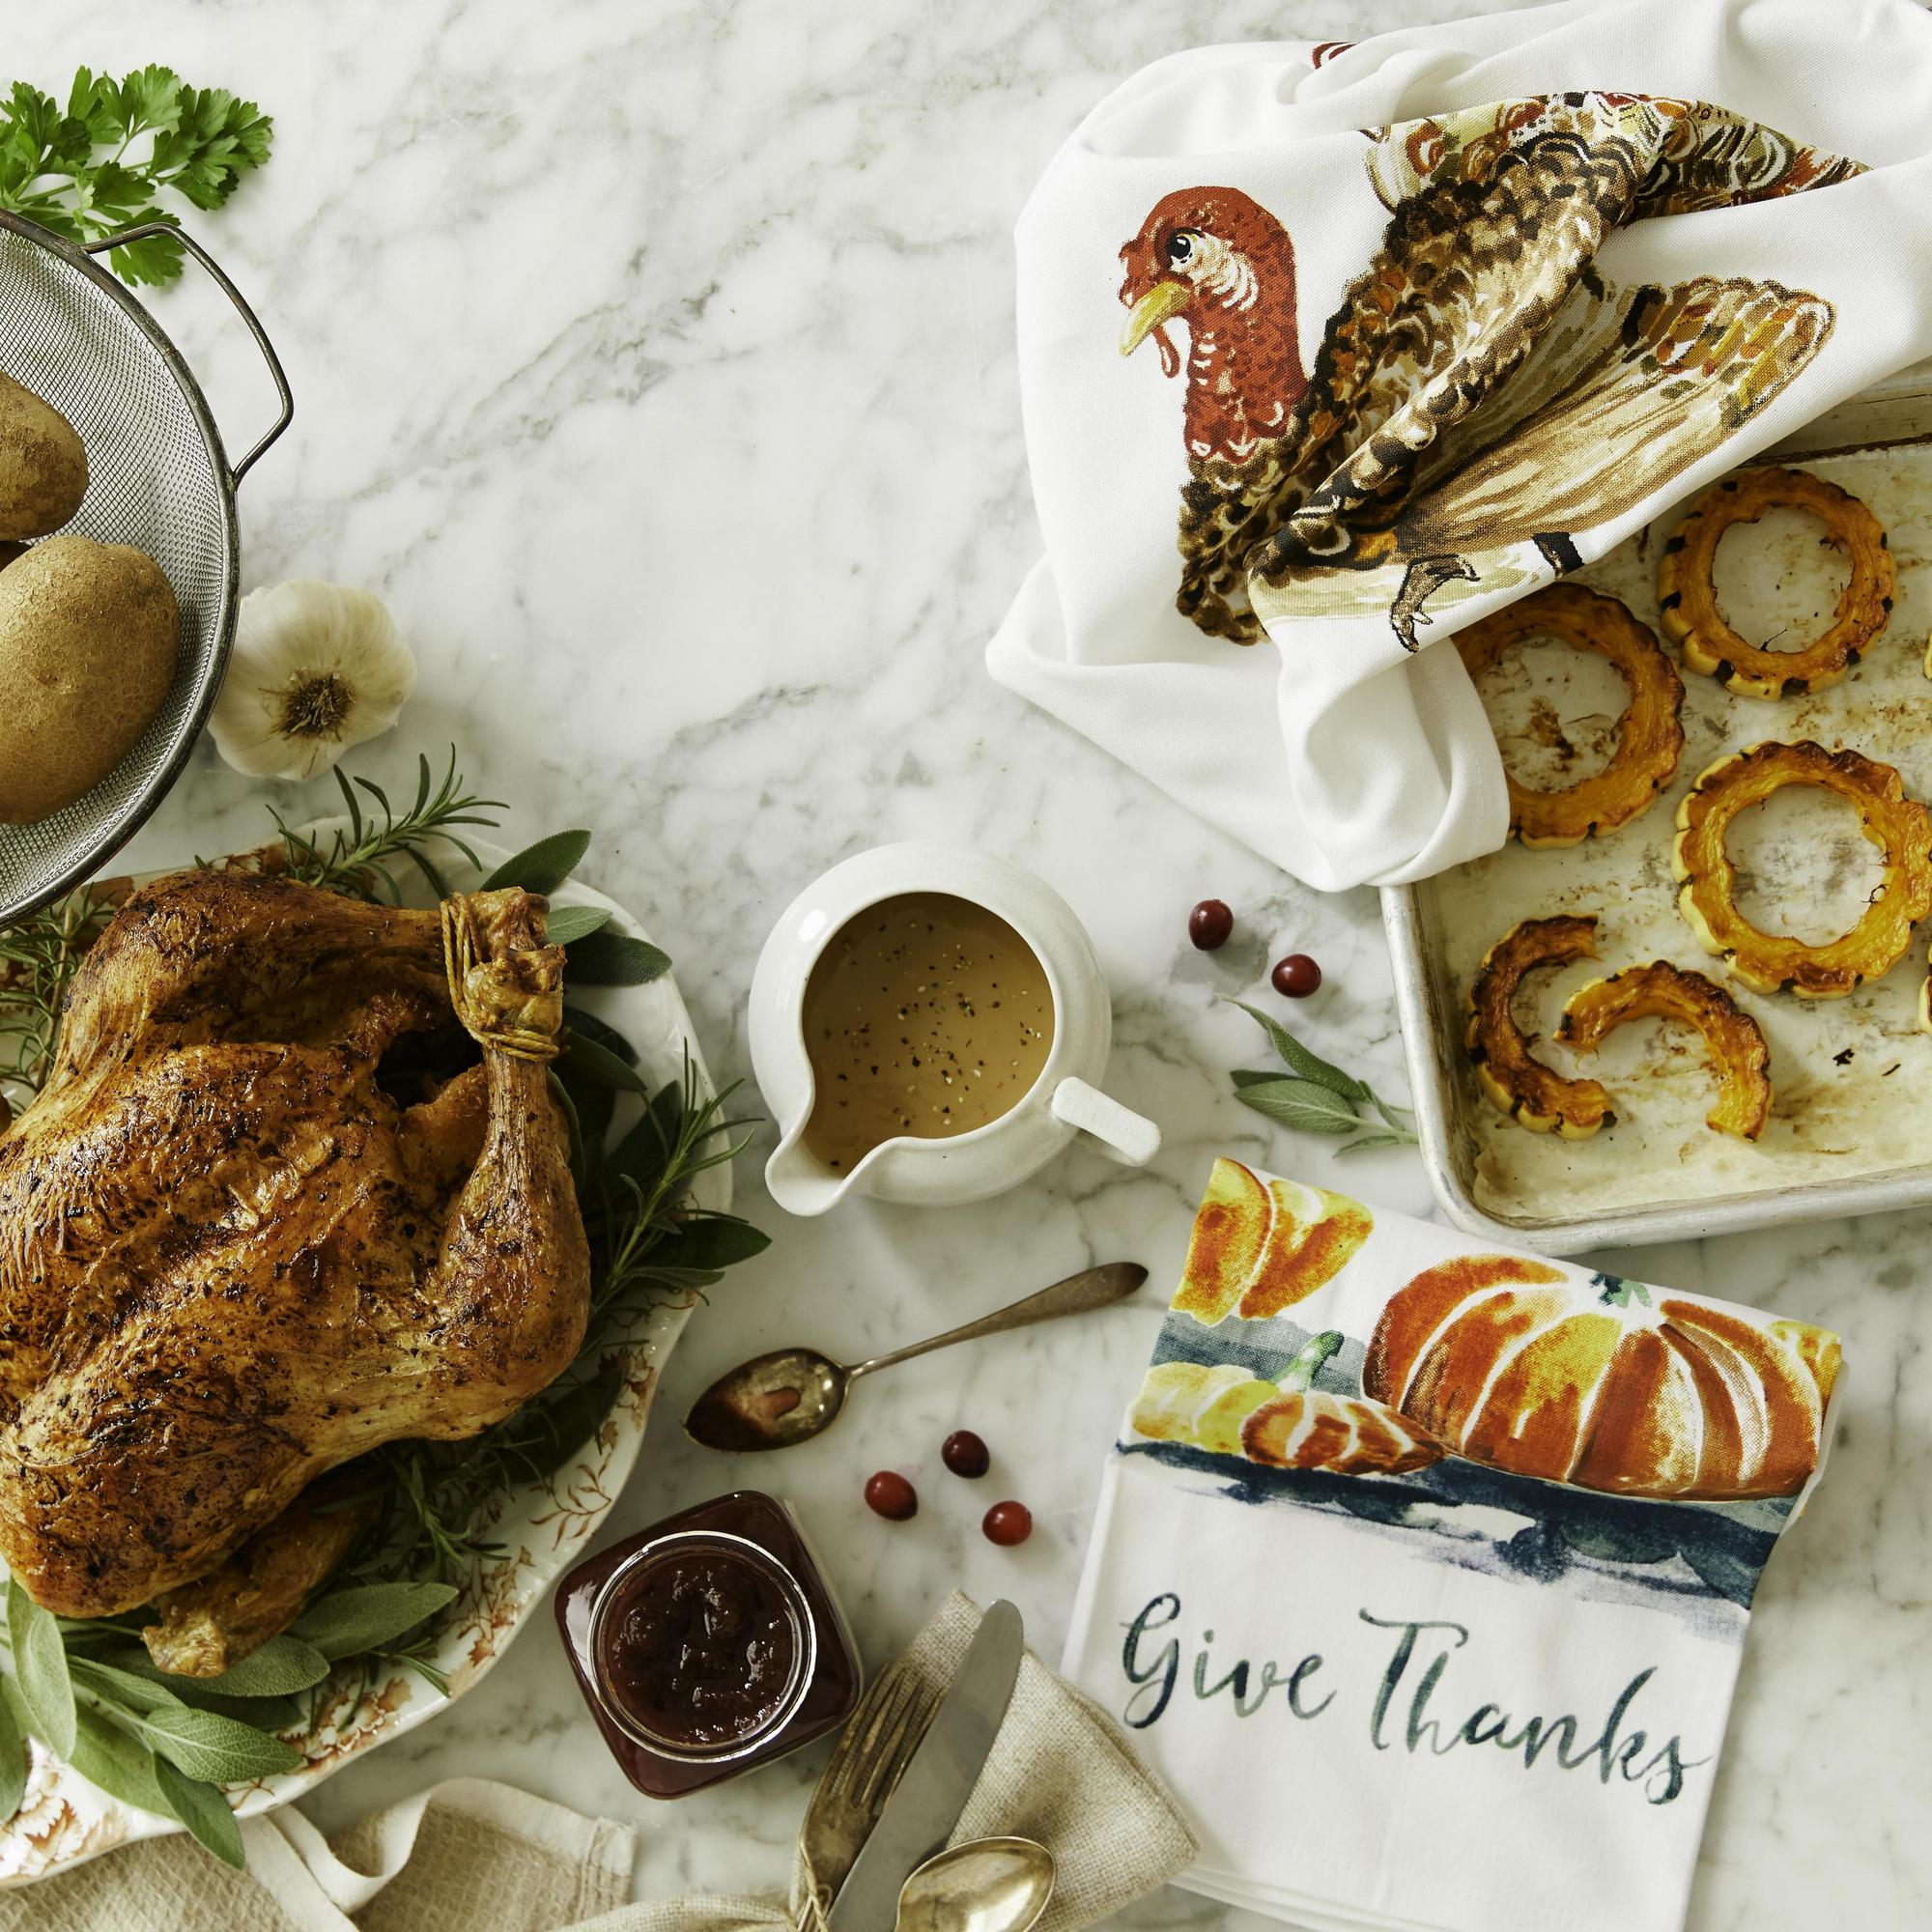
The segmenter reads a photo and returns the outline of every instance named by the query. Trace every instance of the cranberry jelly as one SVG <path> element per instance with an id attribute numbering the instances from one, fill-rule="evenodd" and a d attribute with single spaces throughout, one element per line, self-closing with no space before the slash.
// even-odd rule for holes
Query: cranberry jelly
<path id="1" fill-rule="evenodd" d="M 738 1492 L 699 1505 L 653 1525 L 573 1569 L 558 1586 L 556 1613 L 567 1655 L 605 1741 L 636 1786 L 654 1798 L 677 1797 L 781 1757 L 844 1724 L 857 1704 L 863 1680 L 850 1634 L 787 1506 L 758 1492 Z"/>

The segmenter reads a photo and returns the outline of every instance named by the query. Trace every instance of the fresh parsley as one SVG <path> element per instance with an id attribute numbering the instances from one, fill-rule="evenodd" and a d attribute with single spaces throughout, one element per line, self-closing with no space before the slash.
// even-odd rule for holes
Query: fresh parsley
<path id="1" fill-rule="evenodd" d="M 151 65 L 116 79 L 82 67 L 75 72 L 65 106 L 25 81 L 15 81 L 0 108 L 0 206 L 84 245 L 129 227 L 156 221 L 179 226 L 179 217 L 160 197 L 177 194 L 201 211 L 222 207 L 245 173 L 267 162 L 272 138 L 272 119 L 226 90 L 191 88 L 166 67 Z M 183 248 L 173 236 L 154 236 L 110 252 L 114 272 L 130 284 L 172 282 L 182 271 Z"/>

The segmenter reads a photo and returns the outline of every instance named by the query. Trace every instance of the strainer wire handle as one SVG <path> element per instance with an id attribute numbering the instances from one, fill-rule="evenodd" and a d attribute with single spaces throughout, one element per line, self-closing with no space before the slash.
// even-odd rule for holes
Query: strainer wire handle
<path id="1" fill-rule="evenodd" d="M 188 233 L 171 223 L 152 222 L 132 227 L 84 245 L 88 254 L 99 254 L 150 237 L 165 235 L 173 238 L 190 254 L 226 296 L 247 327 L 263 355 L 279 395 L 281 410 L 278 419 L 229 471 L 228 482 L 231 489 L 239 484 L 258 459 L 276 441 L 293 421 L 294 397 L 277 355 L 256 315 L 225 271 Z"/>

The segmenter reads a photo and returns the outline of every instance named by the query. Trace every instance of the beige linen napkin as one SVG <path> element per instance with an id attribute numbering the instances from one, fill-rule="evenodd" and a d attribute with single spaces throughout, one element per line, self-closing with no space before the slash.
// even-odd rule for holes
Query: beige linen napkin
<path id="1" fill-rule="evenodd" d="M 0 1932 L 727 1932 L 786 1923 L 784 1905 L 777 1896 L 698 1897 L 623 1904 L 634 1855 L 634 1827 L 582 1815 L 499 1784 L 464 1777 L 374 1814 L 328 1841 L 293 1807 L 243 1823 L 250 1870 L 233 1873 L 179 1834 L 122 1849 L 64 1876 L 0 1897 Z M 1194 1859 L 1195 1842 L 1163 1790 L 1139 1763 L 1110 1719 L 1028 1653 L 992 1756 L 960 1821 L 954 1839 L 1015 1832 L 1046 1842 L 1058 1861 L 1059 1882 L 1041 1932 L 1079 1932 L 1179 1873 Z M 917 1635 L 906 1656 L 913 1669 L 940 1684 L 956 1668 L 980 1618 L 977 1607 L 956 1592 Z M 650 1807 L 650 1824 L 675 1831 L 675 1808 Z"/>

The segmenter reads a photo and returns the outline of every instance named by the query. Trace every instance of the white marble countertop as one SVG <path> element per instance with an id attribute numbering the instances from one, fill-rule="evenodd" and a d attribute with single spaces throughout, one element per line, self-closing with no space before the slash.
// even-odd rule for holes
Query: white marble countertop
<path id="1" fill-rule="evenodd" d="M 888 1657 L 952 1586 L 1015 1598 L 1041 1651 L 1056 1654 L 1106 1444 L 1157 1321 L 1155 1303 L 930 1359 L 865 1391 L 833 1435 L 766 1465 L 710 1456 L 683 1442 L 676 1417 L 704 1379 L 755 1347 L 809 1340 L 847 1358 L 950 1324 L 1099 1258 L 1135 1257 L 1171 1282 L 1210 1154 L 1226 1149 L 1315 1179 L 1330 1157 L 1234 1104 L 1224 1070 L 1253 1058 L 1251 1026 L 1213 996 L 1256 986 L 1280 952 L 1313 952 L 1328 983 L 1298 1014 L 1313 1039 L 1401 1091 L 1388 966 L 1374 895 L 1307 893 L 987 680 L 980 654 L 1036 545 L 1016 407 L 1009 226 L 1053 145 L 1103 91 L 1151 57 L 1193 43 L 1292 34 L 1325 40 L 1463 9 L 1366 0 L 1003 0 L 933 11 L 861 0 L 832 10 L 778 0 L 456 0 L 436 9 L 355 0 L 76 0 L 10 20 L 9 72 L 62 91 L 76 61 L 116 70 L 153 59 L 257 98 L 277 119 L 275 158 L 226 212 L 196 223 L 273 332 L 298 399 L 295 429 L 243 487 L 244 583 L 306 574 L 370 585 L 388 600 L 424 668 L 401 733 L 351 763 L 381 779 L 456 740 L 469 774 L 516 804 L 509 836 L 591 824 L 594 881 L 643 914 L 669 951 L 715 1068 L 745 1072 L 744 998 L 762 933 L 800 883 L 855 849 L 912 835 L 975 842 L 1043 872 L 1091 925 L 1116 991 L 1115 1091 L 1167 1129 L 1156 1166 L 1132 1174 L 1078 1150 L 1021 1191 L 980 1208 L 926 1212 L 854 1205 L 816 1224 L 788 1221 L 762 1195 L 758 1148 L 739 1165 L 740 1201 L 775 1244 L 720 1289 L 674 1357 L 642 1461 L 607 1537 L 741 1482 L 770 1483 L 799 1505 L 872 1662 Z M 1633 1269 L 1837 1326 L 1855 1372 L 1831 1480 L 1764 1578 L 1690 1917 L 1695 1930 L 1932 1923 L 1932 1305 L 1921 1290 L 1931 1218 L 1921 1213 L 1646 1251 Z M 542 1622 L 485 1683 L 436 1723 L 351 1767 L 311 1802 L 325 1827 L 445 1776 L 470 1772 L 641 1824 L 640 1893 L 779 1882 L 817 1753 L 662 1811 L 635 1797 L 600 1746 Z M 252 351 L 206 290 L 159 300 L 239 449 L 271 412 Z M 131 856 L 152 864 L 257 835 L 264 795 L 203 751 Z M 1116 1922 L 1248 1932 L 1264 1923 L 1171 1890 Z M 1413 1157 L 1367 1155 L 1345 1183 L 1396 1207 L 1428 1206 Z M 925 1505 L 905 1526 L 867 1514 L 860 1485 L 881 1465 L 913 1475 Z M 938 1468 L 939 1439 L 963 1423 L 992 1443 L 995 1474 L 970 1490 Z M 1210 893 L 1237 908 L 1240 936 L 1219 956 L 1188 948 L 1186 909 Z M 1018 1552 L 985 1544 L 977 1520 L 995 1493 L 1027 1499 L 1038 1529 Z"/>

